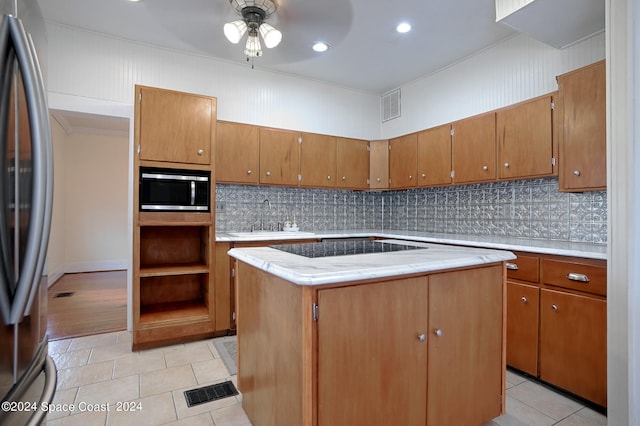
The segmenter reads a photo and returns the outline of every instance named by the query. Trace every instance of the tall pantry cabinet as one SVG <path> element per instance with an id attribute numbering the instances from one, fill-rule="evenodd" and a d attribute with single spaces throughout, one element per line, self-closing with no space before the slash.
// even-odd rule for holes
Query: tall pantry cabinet
<path id="1" fill-rule="evenodd" d="M 215 317 L 214 267 L 215 263 L 215 180 L 214 165 L 217 104 L 216 98 L 136 85 L 135 100 L 133 218 L 133 260 L 132 264 L 133 350 L 213 336 L 216 330 Z M 211 173 L 209 211 L 195 212 L 173 211 L 141 211 L 140 206 L 140 168 L 150 167 L 170 170 L 174 169 Z"/>

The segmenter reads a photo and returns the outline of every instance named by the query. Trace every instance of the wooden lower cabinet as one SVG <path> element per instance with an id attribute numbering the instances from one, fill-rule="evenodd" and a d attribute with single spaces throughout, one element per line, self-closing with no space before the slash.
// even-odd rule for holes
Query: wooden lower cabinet
<path id="1" fill-rule="evenodd" d="M 232 260 L 227 254 L 231 247 L 231 243 L 215 243 L 216 250 L 215 279 L 215 323 L 217 332 L 235 330 L 235 322 L 233 315 L 235 308 L 235 303 L 232 272 Z"/>
<path id="2" fill-rule="evenodd" d="M 299 286 L 243 263 L 238 262 L 238 337 L 239 365 L 238 386 L 243 395 L 243 406 L 253 425 L 351 426 L 381 424 L 416 425 L 482 425 L 504 412 L 505 361 L 504 352 L 504 266 L 500 264 L 421 276 L 358 284 L 342 283 L 319 287 Z M 313 318 L 313 303 L 317 304 L 317 322 Z"/>
<path id="3" fill-rule="evenodd" d="M 428 333 L 428 279 L 423 277 L 371 284 L 343 287 L 318 291 L 318 305 L 321 310 L 318 326 L 318 425 L 365 425 L 384 424 L 413 425 L 426 424 L 427 408 L 427 340 L 421 341 L 417 336 Z"/>
<path id="4" fill-rule="evenodd" d="M 546 289 L 540 289 L 540 379 L 550 383 L 603 406 L 607 406 L 606 329 L 606 301 L 599 298 Z"/>
<path id="5" fill-rule="evenodd" d="M 538 286 L 507 281 L 507 365 L 534 376 L 538 376 L 538 346 L 539 324 L 539 296 L 540 290 Z"/>
<path id="6" fill-rule="evenodd" d="M 507 365 L 603 407 L 607 407 L 606 392 L 606 361 L 607 357 L 606 342 L 606 261 L 550 255 L 539 255 L 528 253 L 517 253 L 518 259 L 507 263 L 507 330 L 506 345 Z"/>

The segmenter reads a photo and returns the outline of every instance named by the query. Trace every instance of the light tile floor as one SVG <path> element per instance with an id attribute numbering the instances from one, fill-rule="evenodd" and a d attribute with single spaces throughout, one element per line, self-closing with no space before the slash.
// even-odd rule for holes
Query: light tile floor
<path id="1" fill-rule="evenodd" d="M 236 376 L 230 376 L 211 340 L 197 342 L 131 353 L 131 334 L 125 331 L 49 342 L 49 352 L 58 367 L 57 392 L 52 407 L 57 410 L 48 413 L 47 424 L 52 426 L 63 425 L 187 425 L 250 426 L 251 424 L 241 406 L 242 395 L 231 397 L 188 408 L 183 391 L 228 380 L 236 382 Z M 608 424 L 606 417 L 519 375 L 507 371 L 507 413 L 495 419 L 485 426 L 548 425 L 570 426 L 574 425 L 597 426 Z M 118 411 L 127 408 L 131 411 Z"/>

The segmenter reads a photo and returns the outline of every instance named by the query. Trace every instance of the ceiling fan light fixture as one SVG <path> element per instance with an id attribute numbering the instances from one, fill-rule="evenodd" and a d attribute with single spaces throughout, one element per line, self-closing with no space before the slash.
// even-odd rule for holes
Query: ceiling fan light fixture
<path id="1" fill-rule="evenodd" d="M 259 28 L 260 35 L 261 35 L 267 48 L 272 48 L 277 46 L 281 42 L 282 38 L 282 33 L 276 29 L 272 25 L 263 22 Z"/>
<path id="2" fill-rule="evenodd" d="M 276 0 L 229 0 L 229 2 L 242 19 L 230 22 L 224 25 L 224 33 L 227 39 L 232 43 L 236 44 L 241 40 L 245 33 L 248 33 L 248 37 L 245 47 L 244 54 L 249 58 L 262 56 L 262 51 L 260 41 L 261 36 L 266 47 L 271 48 L 275 47 L 282 41 L 282 33 L 272 26 L 264 21 L 272 15 L 277 10 L 277 5 Z"/>
<path id="3" fill-rule="evenodd" d="M 224 33 L 226 37 L 231 43 L 236 44 L 238 43 L 247 31 L 247 23 L 243 20 L 237 20 L 232 22 L 226 23 L 224 26 Z"/>
<path id="4" fill-rule="evenodd" d="M 257 34 L 253 35 L 250 34 L 248 38 L 247 37 L 247 42 L 245 47 L 244 54 L 248 57 L 258 57 L 262 56 L 262 51 L 260 42 L 259 38 Z"/>

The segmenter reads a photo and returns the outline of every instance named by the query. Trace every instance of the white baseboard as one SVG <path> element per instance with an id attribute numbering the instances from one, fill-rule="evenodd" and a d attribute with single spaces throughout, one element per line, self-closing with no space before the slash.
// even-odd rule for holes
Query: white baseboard
<path id="1" fill-rule="evenodd" d="M 113 260 L 111 261 L 78 262 L 66 263 L 52 271 L 49 271 L 47 282 L 49 287 L 52 285 L 65 274 L 68 273 L 97 272 L 101 271 L 124 270 L 128 268 L 128 260 Z"/>

